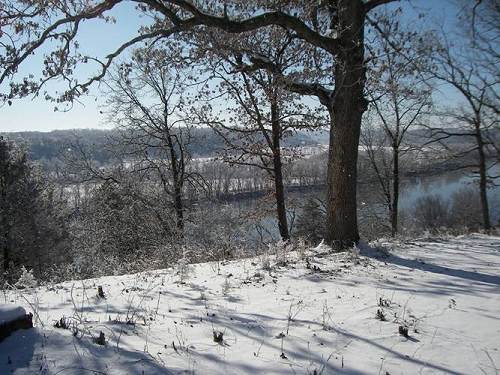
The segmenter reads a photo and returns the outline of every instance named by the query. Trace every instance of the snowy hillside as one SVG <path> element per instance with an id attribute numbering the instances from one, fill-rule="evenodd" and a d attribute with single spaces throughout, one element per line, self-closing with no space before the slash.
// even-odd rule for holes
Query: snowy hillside
<path id="1" fill-rule="evenodd" d="M 0 302 L 23 306 L 29 312 L 34 312 L 35 329 L 17 332 L 0 344 L 0 374 L 366 374 L 498 374 L 500 370 L 500 238 L 479 235 L 444 239 L 424 239 L 402 244 L 377 244 L 391 252 L 389 258 L 373 247 L 363 247 L 358 257 L 357 252 L 328 255 L 321 246 L 303 254 L 280 254 L 278 261 L 289 260 L 288 266 L 278 266 L 274 257 L 263 257 L 229 262 L 219 267 L 214 263 L 123 276 L 71 282 L 28 290 L 2 292 Z M 105 298 L 97 297 L 97 286 L 102 286 Z M 105 345 L 99 339 L 100 332 L 104 333 Z"/>

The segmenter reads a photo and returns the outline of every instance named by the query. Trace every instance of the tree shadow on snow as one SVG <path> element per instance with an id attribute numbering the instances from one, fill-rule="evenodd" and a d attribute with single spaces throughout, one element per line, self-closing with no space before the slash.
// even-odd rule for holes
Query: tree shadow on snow
<path id="1" fill-rule="evenodd" d="M 18 375 L 52 372 L 63 375 L 90 374 L 124 373 L 132 375 L 159 374 L 169 375 L 173 373 L 146 353 L 127 349 L 122 344 L 118 349 L 114 343 L 109 343 L 104 346 L 98 345 L 92 341 L 90 337 L 86 337 L 79 339 L 73 337 L 69 331 L 57 332 L 52 330 L 46 331 L 35 329 L 16 332 L 0 344 L 0 374 L 9 374 L 14 372 Z"/>
<path id="2" fill-rule="evenodd" d="M 500 286 L 500 276 L 471 271 L 457 269 L 443 266 L 415 259 L 404 258 L 395 254 L 390 254 L 388 257 L 381 259 L 374 249 L 362 249 L 361 255 L 377 259 L 398 266 L 405 267 L 411 269 L 415 269 L 436 274 L 454 277 L 476 282 L 491 284 Z"/>
<path id="3" fill-rule="evenodd" d="M 5 374 L 12 373 L 18 369 L 28 368 L 34 358 L 35 344 L 40 340 L 39 333 L 34 329 L 28 329 L 26 330 L 20 330 L 13 333 L 3 341 L 0 344 L 0 373 Z"/>
<path id="4" fill-rule="evenodd" d="M 228 339 L 238 336 L 238 341 L 231 345 L 241 345 L 243 340 L 251 340 L 256 351 L 252 354 L 256 360 L 252 364 L 246 363 L 226 362 L 223 356 L 194 349 L 191 354 L 201 362 L 216 362 L 222 373 L 230 368 L 230 373 L 263 373 L 262 365 L 268 362 L 274 362 L 282 364 L 282 368 L 273 368 L 272 374 L 287 374 L 294 373 L 292 369 L 300 368 L 308 362 L 312 369 L 324 368 L 324 374 L 369 374 L 352 368 L 348 362 L 344 368 L 341 364 L 341 355 L 335 355 L 328 360 L 320 350 L 315 350 L 315 345 L 320 345 L 324 348 L 330 348 L 332 355 L 340 348 L 346 347 L 353 341 L 361 342 L 377 349 L 382 353 L 387 353 L 401 361 L 412 363 L 420 367 L 447 374 L 459 374 L 459 372 L 441 365 L 410 357 L 405 354 L 372 339 L 357 335 L 337 326 L 329 329 L 330 334 L 325 333 L 322 337 L 314 336 L 308 342 L 293 335 L 298 325 L 307 326 L 314 332 L 314 328 L 319 331 L 323 329 L 320 322 L 310 320 L 294 319 L 289 335 L 283 335 L 283 348 L 280 334 L 276 336 L 281 327 L 286 332 L 287 319 L 258 313 L 244 314 L 235 312 L 230 318 L 221 314 L 216 315 L 210 319 L 211 324 L 228 335 Z M 418 344 L 419 339 L 409 338 L 404 339 Z M 286 354 L 286 358 L 279 358 L 282 351 Z M 260 348 L 264 348 L 263 353 L 259 354 Z"/>

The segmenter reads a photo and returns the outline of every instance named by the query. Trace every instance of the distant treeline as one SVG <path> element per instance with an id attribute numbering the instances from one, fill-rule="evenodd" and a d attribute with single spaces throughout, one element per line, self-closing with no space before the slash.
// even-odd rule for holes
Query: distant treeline
<path id="1" fill-rule="evenodd" d="M 42 162 L 42 164 L 49 165 L 59 158 L 62 152 L 70 148 L 77 143 L 92 153 L 92 159 L 102 164 L 109 162 L 114 158 L 109 146 L 119 139 L 119 135 L 116 130 L 86 129 L 76 129 L 74 130 L 57 130 L 49 132 L 24 132 L 0 133 L 0 135 L 22 144 L 26 147 L 31 160 Z M 224 144 L 222 138 L 209 128 L 199 128 L 191 131 L 193 136 L 189 149 L 194 157 L 208 157 L 216 155 L 216 153 L 224 148 Z M 327 133 L 322 131 L 313 133 L 299 132 L 287 138 L 283 146 L 308 146 L 327 142 Z"/>

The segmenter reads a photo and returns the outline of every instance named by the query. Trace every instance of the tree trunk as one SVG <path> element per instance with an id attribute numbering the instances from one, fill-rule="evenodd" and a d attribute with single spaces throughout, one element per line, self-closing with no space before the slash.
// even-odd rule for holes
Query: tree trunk
<path id="1" fill-rule="evenodd" d="M 183 211 L 182 190 L 183 183 L 182 179 L 182 175 L 184 172 L 184 160 L 178 158 L 175 148 L 175 144 L 170 133 L 170 130 L 166 126 L 165 133 L 167 140 L 167 145 L 169 149 L 170 156 L 170 160 L 174 192 L 173 191 L 174 208 L 176 215 L 176 227 L 178 231 L 180 236 L 183 237 L 184 227 Z M 179 144 L 179 148 L 183 146 Z M 165 118 L 165 124 L 167 121 Z"/>
<path id="2" fill-rule="evenodd" d="M 330 135 L 330 143 L 328 169 L 328 221 L 326 238 L 334 249 L 341 250 L 352 246 L 359 241 L 359 236 L 357 222 L 356 190 L 357 184 L 357 167 L 358 149 L 362 115 L 368 106 L 363 94 L 366 73 L 364 65 L 364 18 L 363 5 L 361 1 L 341 0 L 338 4 L 338 26 L 339 40 L 342 47 L 337 56 L 335 70 L 335 92 L 330 113 L 332 120 Z"/>
<path id="3" fill-rule="evenodd" d="M 10 258 L 10 238 L 9 233 L 10 231 L 8 223 L 8 218 L 9 212 L 7 209 L 7 189 L 5 180 L 7 176 L 0 176 L 2 184 L 1 183 L 0 207 L 3 209 L 0 211 L 1 219 L 1 229 L 3 230 L 3 234 L 1 239 L 2 249 L 2 254 L 3 260 L 2 269 L 6 276 L 9 268 Z M 1 172 L 2 174 L 6 173 L 3 169 Z"/>
<path id="4" fill-rule="evenodd" d="M 393 238 L 398 232 L 398 217 L 399 195 L 399 150 L 397 146 L 393 144 L 393 190 L 391 208 L 391 234 Z"/>
<path id="5" fill-rule="evenodd" d="M 176 185 L 174 189 L 174 203 L 177 221 L 176 222 L 176 226 L 181 236 L 183 235 L 184 227 L 183 210 L 183 206 L 181 189 L 180 187 Z"/>
<path id="6" fill-rule="evenodd" d="M 2 224 L 3 236 L 1 243 L 2 243 L 3 269 L 4 274 L 7 278 L 9 277 L 8 272 L 10 267 L 11 257 L 11 240 L 10 233 L 11 229 L 8 218 L 9 212 L 5 207 L 7 202 L 6 193 L 2 192 L 1 202 L 3 206 L 2 215 Z"/>
<path id="7" fill-rule="evenodd" d="M 277 214 L 278 226 L 281 238 L 285 241 L 290 238 L 288 229 L 288 225 L 286 213 L 285 196 L 283 182 L 282 171 L 282 167 L 281 162 L 279 154 L 278 156 L 274 156 L 274 165 L 275 171 L 274 175 L 275 189 L 275 195 L 277 207 Z"/>
<path id="8" fill-rule="evenodd" d="M 3 237 L 2 251 L 3 259 L 3 271 L 5 280 L 12 282 L 12 276 L 10 273 L 9 275 L 12 262 L 12 251 L 11 232 L 11 228 L 7 222 L 3 228 L 4 232 Z"/>
<path id="9" fill-rule="evenodd" d="M 3 270 L 6 276 L 9 270 L 10 260 L 10 243 L 9 234 L 7 230 L 4 234 L 3 249 L 2 248 L 3 260 Z"/>
<path id="10" fill-rule="evenodd" d="M 479 172 L 480 178 L 479 185 L 481 206 L 483 219 L 483 229 L 487 231 L 491 230 L 491 225 L 489 211 L 489 207 L 487 193 L 487 172 L 486 157 L 484 151 L 484 144 L 479 126 L 481 125 L 476 125 L 476 139 L 478 147 L 479 161 Z"/>
<path id="11" fill-rule="evenodd" d="M 282 241 L 289 240 L 290 236 L 289 235 L 287 218 L 286 214 L 285 195 L 283 181 L 280 143 L 281 129 L 279 121 L 279 113 L 277 104 L 275 102 L 271 104 L 272 141 L 273 153 L 273 161 L 275 196 L 277 208 L 277 213 L 278 227 Z"/>

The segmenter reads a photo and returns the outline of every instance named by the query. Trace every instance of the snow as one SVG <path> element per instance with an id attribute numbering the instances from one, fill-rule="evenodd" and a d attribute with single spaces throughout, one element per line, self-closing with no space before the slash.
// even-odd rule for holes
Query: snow
<path id="1" fill-rule="evenodd" d="M 88 374 L 91 370 L 98 374 L 307 374 L 433 374 L 497 374 L 500 370 L 500 238 L 480 234 L 449 238 L 425 238 L 404 242 L 379 241 L 376 245 L 391 250 L 389 258 L 373 246 L 360 246 L 358 251 L 339 254 L 327 254 L 325 245 L 307 251 L 308 260 L 298 258 L 299 254 L 288 255 L 294 261 L 284 268 L 275 266 L 269 271 L 262 269 L 263 257 L 222 263 L 219 275 L 216 262 L 192 265 L 186 284 L 180 284 L 175 269 L 64 283 L 53 286 L 3 293 L 6 302 L 22 305 L 29 311 L 37 309 L 34 319 L 37 329 L 17 332 L 0 344 L 0 374 Z M 108 341 L 106 346 L 98 345 L 92 340 L 102 331 Z M 69 329 L 59 329 L 52 326 L 64 316 Z M 409 327 L 409 338 L 398 334 L 400 324 Z M 106 299 L 96 298 L 98 285 L 103 285 Z M 214 331 L 223 333 L 223 343 L 214 342 Z M 386 321 L 376 319 L 378 309 Z"/>
<path id="2" fill-rule="evenodd" d="M 0 304 L 0 326 L 2 325 L 18 319 L 22 318 L 26 315 L 26 311 L 23 307 L 7 304 Z"/>

